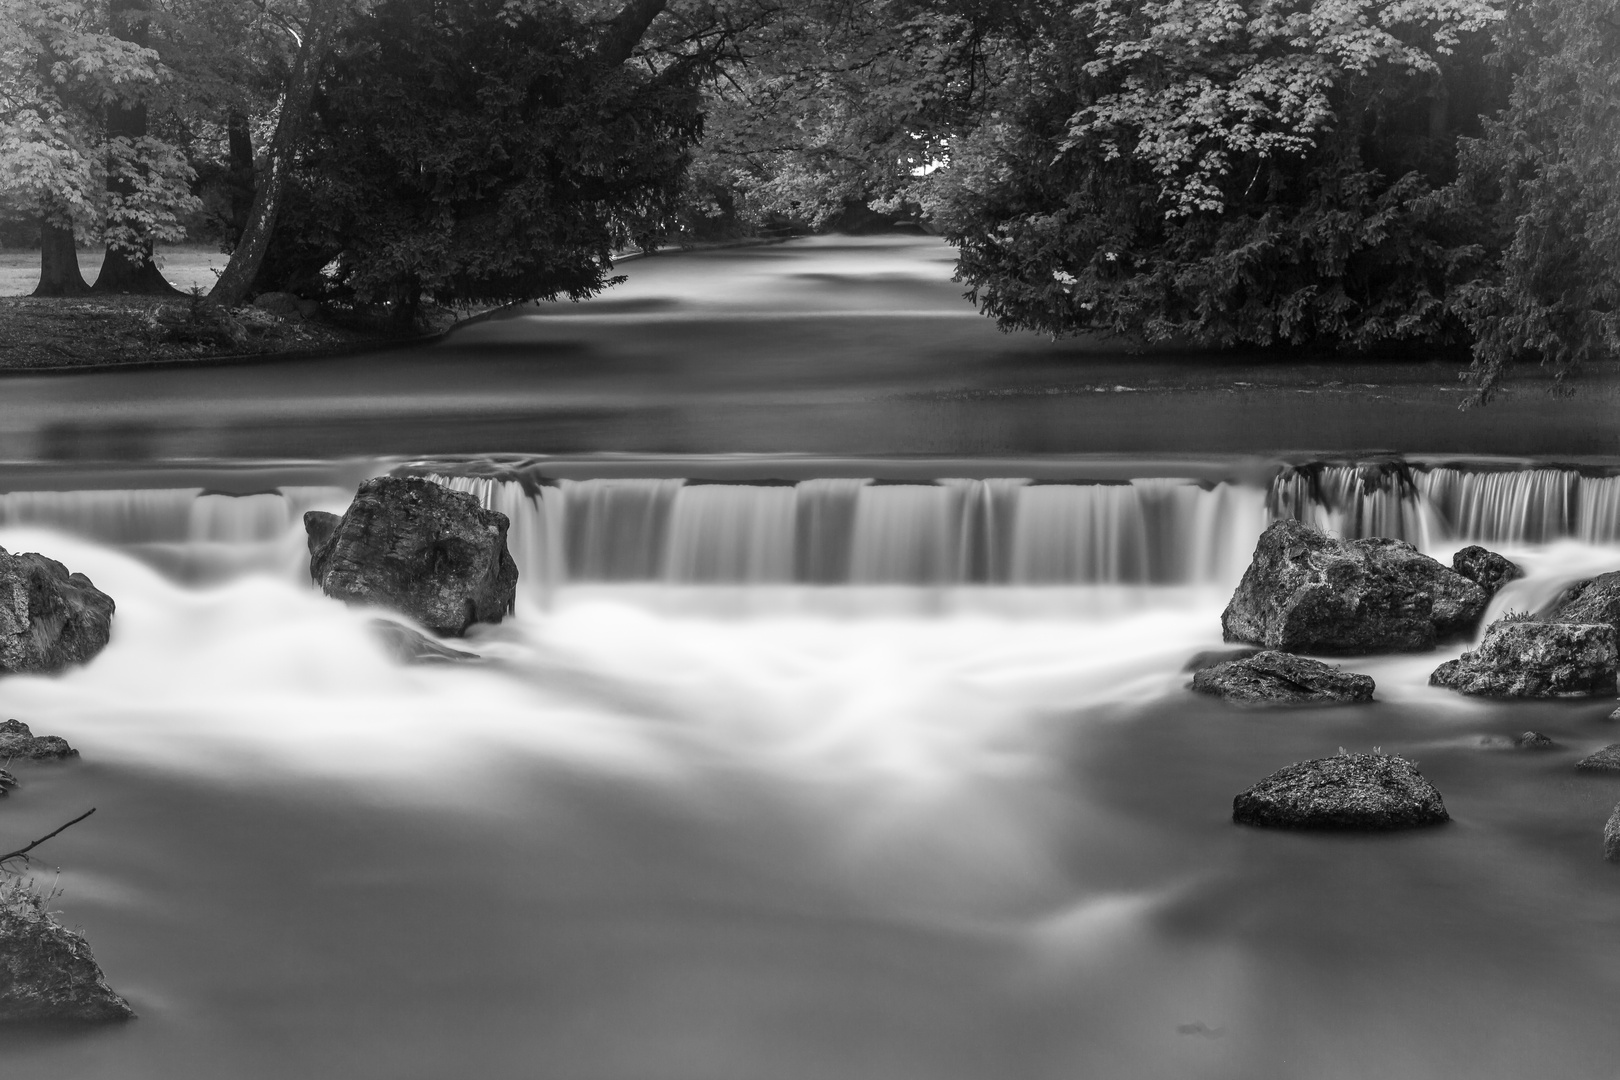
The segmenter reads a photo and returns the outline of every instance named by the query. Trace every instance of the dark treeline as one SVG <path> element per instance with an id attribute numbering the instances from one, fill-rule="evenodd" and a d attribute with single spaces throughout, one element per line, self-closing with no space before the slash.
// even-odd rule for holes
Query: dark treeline
<path id="1" fill-rule="evenodd" d="M 1478 395 L 1487 399 L 1510 364 L 1545 361 L 1561 374 L 1617 352 L 1620 0 L 1164 0 L 876 0 L 0 0 L 1 213 L 43 241 L 42 292 L 82 289 L 69 237 L 107 242 L 123 288 L 157 287 L 144 271 L 153 241 L 212 235 L 233 257 L 211 300 L 226 306 L 271 289 L 413 319 L 419 307 L 589 295 L 609 283 L 614 252 L 665 242 L 917 222 L 957 245 L 960 281 L 1000 325 L 1059 334 L 1093 331 L 1200 346 L 1471 354 Z"/>

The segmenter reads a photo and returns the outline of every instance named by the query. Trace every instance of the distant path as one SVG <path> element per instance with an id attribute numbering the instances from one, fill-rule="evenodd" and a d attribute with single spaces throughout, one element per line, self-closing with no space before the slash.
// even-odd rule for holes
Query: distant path
<path id="1" fill-rule="evenodd" d="M 0 381 L 0 457 L 9 460 L 338 457 L 347 455 L 519 452 L 918 454 L 1400 452 L 1620 457 L 1620 380 L 1594 379 L 1575 400 L 1552 399 L 1532 380 L 1489 409 L 1461 413 L 1455 372 L 1440 364 L 1277 365 L 1237 358 L 1135 356 L 1094 341 L 1002 334 L 960 296 L 949 247 L 928 238 L 812 238 L 771 246 L 664 254 L 623 264 L 628 281 L 587 304 L 541 304 L 467 326 L 432 347 L 320 360 L 288 360 L 202 368 L 9 376 Z"/>

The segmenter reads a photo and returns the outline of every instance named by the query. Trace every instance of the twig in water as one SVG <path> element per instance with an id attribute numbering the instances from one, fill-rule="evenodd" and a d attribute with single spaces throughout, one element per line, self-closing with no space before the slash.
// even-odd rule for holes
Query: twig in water
<path id="1" fill-rule="evenodd" d="M 91 809 L 64 824 L 45 836 L 35 840 L 20 849 L 0 856 L 0 866 L 14 858 L 22 858 L 25 863 L 29 862 L 28 852 L 52 838 L 96 812 L 96 807 Z"/>

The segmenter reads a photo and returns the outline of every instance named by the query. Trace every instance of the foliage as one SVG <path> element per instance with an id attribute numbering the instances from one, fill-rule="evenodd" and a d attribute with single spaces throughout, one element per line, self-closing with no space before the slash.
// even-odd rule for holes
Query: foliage
<path id="1" fill-rule="evenodd" d="M 0 0 L 0 189 L 64 226 L 73 225 L 82 238 L 132 250 L 151 239 L 183 239 L 180 217 L 194 208 L 189 166 L 171 144 L 154 137 L 109 137 L 105 121 L 107 107 L 115 103 L 144 103 L 156 95 L 170 77 L 154 51 L 121 39 L 105 29 L 105 11 L 96 4 L 77 0 Z M 108 193 L 108 176 L 124 181 L 118 193 Z"/>
<path id="2" fill-rule="evenodd" d="M 1509 106 L 1487 125 L 1484 137 L 1464 143 L 1462 173 L 1451 194 L 1457 202 L 1489 207 L 1498 253 L 1486 272 L 1460 292 L 1474 338 L 1472 377 L 1478 401 L 1490 400 L 1510 364 L 1535 360 L 1551 367 L 1560 381 L 1579 365 L 1620 356 L 1620 90 L 1620 3 L 1615 0 L 1529 0 L 1516 8 L 1505 34 L 1500 60 L 1516 69 Z"/>
<path id="3" fill-rule="evenodd" d="M 915 175 L 943 157 L 950 138 L 987 101 L 990 30 L 1004 20 L 1005 3 L 942 4 L 919 0 L 883 0 L 859 4 L 846 0 L 813 0 L 778 12 L 754 26 L 739 48 L 740 58 L 706 94 L 706 137 L 694 160 L 687 210 L 688 228 L 701 231 L 704 221 L 730 214 L 751 225 L 790 219 L 813 229 L 835 224 L 851 209 L 880 200 L 888 211 L 907 210 L 903 192 Z"/>
<path id="4" fill-rule="evenodd" d="M 996 109 L 951 148 L 950 165 L 915 183 L 916 198 L 960 250 L 959 277 L 1000 324 L 1059 334 L 1091 329 L 1204 345 L 1334 344 L 1365 348 L 1400 341 L 1454 342 L 1462 330 L 1447 304 L 1452 284 L 1478 271 L 1469 209 L 1433 197 L 1434 185 L 1448 180 L 1459 110 L 1445 110 L 1448 97 L 1470 103 L 1483 96 L 1477 31 L 1494 18 L 1493 8 L 1475 0 L 1375 3 L 1370 0 L 1172 0 L 1128 5 L 1108 0 L 1053 14 L 1023 38 L 1027 45 L 1003 80 Z"/>
<path id="5" fill-rule="evenodd" d="M 566 6 L 541 0 L 385 0 L 354 21 L 336 47 L 331 73 L 316 100 L 308 151 L 297 166 L 295 190 L 261 282 L 370 303 L 399 302 L 409 309 L 420 295 L 445 303 L 499 302 L 562 294 L 579 298 L 604 287 L 614 250 L 656 240 L 673 214 L 688 151 L 702 133 L 697 87 L 715 56 L 715 40 L 698 37 L 698 47 L 627 65 L 598 56 L 602 24 Z"/>

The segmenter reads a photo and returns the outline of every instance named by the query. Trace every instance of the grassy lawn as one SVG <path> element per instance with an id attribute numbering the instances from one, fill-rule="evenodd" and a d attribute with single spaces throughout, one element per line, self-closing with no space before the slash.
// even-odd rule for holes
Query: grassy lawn
<path id="1" fill-rule="evenodd" d="M 206 291 L 213 286 L 217 271 L 223 270 L 228 257 L 210 245 L 159 246 L 157 256 L 167 280 L 183 291 L 199 288 Z M 36 249 L 0 249 L 0 296 L 25 296 L 32 292 L 38 281 L 40 255 Z M 99 271 L 103 255 L 102 249 L 82 249 L 79 253 L 80 267 L 86 281 L 93 284 Z"/>

